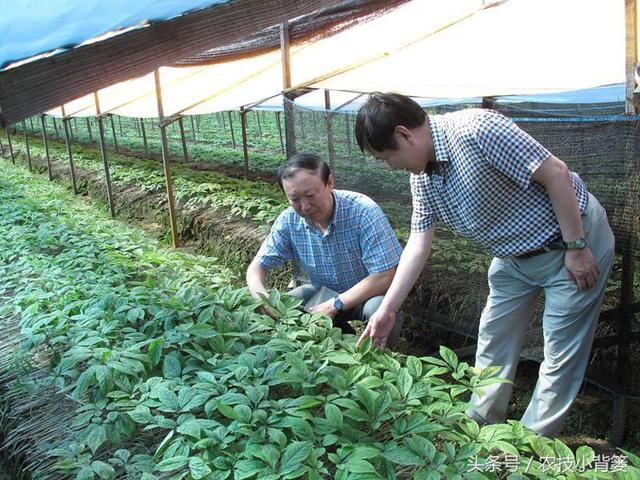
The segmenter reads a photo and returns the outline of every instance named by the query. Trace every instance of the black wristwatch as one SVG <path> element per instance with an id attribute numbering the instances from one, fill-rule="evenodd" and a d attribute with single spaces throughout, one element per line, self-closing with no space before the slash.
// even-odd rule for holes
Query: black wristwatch
<path id="1" fill-rule="evenodd" d="M 583 249 L 587 247 L 587 244 L 586 239 L 581 237 L 582 238 L 577 238 L 576 240 L 568 242 L 563 242 L 566 249 Z"/>
<path id="2" fill-rule="evenodd" d="M 340 312 L 343 310 L 344 306 L 343 302 L 340 300 L 339 296 L 335 296 L 337 297 L 334 297 L 334 301 L 333 305 L 335 309 L 339 312 Z"/>

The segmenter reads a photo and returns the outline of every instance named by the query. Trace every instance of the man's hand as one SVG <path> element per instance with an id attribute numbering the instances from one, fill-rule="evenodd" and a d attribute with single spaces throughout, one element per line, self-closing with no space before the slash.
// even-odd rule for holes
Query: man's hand
<path id="1" fill-rule="evenodd" d="M 279 320 L 279 316 L 275 310 L 269 306 L 269 297 L 268 292 L 264 291 L 267 293 L 255 293 L 254 298 L 260 299 L 264 301 L 264 304 L 258 307 L 258 312 L 262 314 L 268 315 L 270 317 L 275 320 Z"/>
<path id="2" fill-rule="evenodd" d="M 334 319 L 338 312 L 334 306 L 334 300 L 333 298 L 324 302 L 312 307 L 308 308 L 307 312 L 311 314 L 322 314 Z"/>
<path id="3" fill-rule="evenodd" d="M 596 284 L 600 271 L 596 260 L 589 248 L 582 249 L 571 249 L 566 251 L 564 262 L 566 268 L 569 273 L 571 280 L 577 284 L 579 290 L 591 288 Z"/>
<path id="4" fill-rule="evenodd" d="M 371 337 L 372 345 L 382 350 L 386 347 L 387 340 L 393 329 L 396 319 L 396 312 L 389 310 L 384 310 L 380 308 L 369 320 L 364 331 L 357 342 L 358 347 L 367 337 Z"/>

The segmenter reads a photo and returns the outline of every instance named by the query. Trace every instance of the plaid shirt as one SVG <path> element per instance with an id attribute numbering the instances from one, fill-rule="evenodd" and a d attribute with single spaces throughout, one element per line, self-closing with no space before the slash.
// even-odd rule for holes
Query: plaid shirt
<path id="1" fill-rule="evenodd" d="M 410 177 L 413 200 L 412 232 L 422 232 L 430 229 L 437 218 L 461 235 L 473 239 L 499 257 L 513 256 L 538 249 L 561 235 L 559 224 L 544 186 L 531 180 L 532 173 L 552 154 L 509 119 L 494 111 L 482 109 L 470 109 L 448 114 L 428 116 L 439 172 L 430 175 L 424 172 Z M 585 211 L 587 203 L 587 190 L 581 179 L 572 171 L 571 176 L 581 213 Z"/>
<path id="2" fill-rule="evenodd" d="M 276 268 L 291 260 L 295 261 L 308 276 L 314 286 L 324 286 L 341 293 L 349 289 L 371 274 L 378 273 L 397 266 L 402 250 L 393 230 L 381 209 L 374 201 L 364 195 L 355 192 L 334 190 L 334 212 L 325 234 L 309 223 L 290 207 L 280 214 L 272 227 L 269 235 L 264 241 L 258 254 L 260 265 L 266 269 Z"/>

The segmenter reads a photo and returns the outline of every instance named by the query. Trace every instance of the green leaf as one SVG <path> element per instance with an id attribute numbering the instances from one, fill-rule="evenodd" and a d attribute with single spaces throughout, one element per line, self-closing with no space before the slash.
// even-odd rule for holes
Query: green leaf
<path id="1" fill-rule="evenodd" d="M 171 379 L 180 377 L 182 369 L 180 362 L 175 356 L 171 355 L 166 355 L 164 359 L 163 366 L 163 373 L 166 378 Z"/>
<path id="2" fill-rule="evenodd" d="M 212 471 L 205 461 L 198 457 L 192 457 L 189 461 L 189 467 L 191 474 L 193 480 L 200 480 L 208 475 Z"/>
<path id="3" fill-rule="evenodd" d="M 203 323 L 196 323 L 188 330 L 189 334 L 195 337 L 200 338 L 214 338 L 220 334 L 210 325 Z"/>
<path id="4" fill-rule="evenodd" d="M 339 408 L 332 404 L 326 404 L 324 408 L 326 418 L 332 425 L 339 429 L 343 428 L 343 415 Z"/>
<path id="5" fill-rule="evenodd" d="M 107 437 L 106 431 L 103 425 L 94 425 L 90 430 L 86 438 L 86 443 L 94 454 L 98 449 L 105 441 Z"/>
<path id="6" fill-rule="evenodd" d="M 178 426 L 177 431 L 179 433 L 190 436 L 200 441 L 201 435 L 201 427 L 197 420 L 189 420 Z"/>
<path id="7" fill-rule="evenodd" d="M 163 472 L 167 472 L 176 470 L 183 467 L 187 464 L 189 460 L 188 456 L 181 455 L 179 456 L 173 456 L 162 461 L 156 465 L 155 470 Z"/>
<path id="8" fill-rule="evenodd" d="M 422 363 L 417 357 L 413 356 L 409 356 L 406 361 L 406 366 L 410 374 L 416 379 L 420 379 L 422 375 Z"/>
<path id="9" fill-rule="evenodd" d="M 137 423 L 143 424 L 152 423 L 154 419 L 151 413 L 149 408 L 143 405 L 139 405 L 132 411 L 126 413 Z"/>
<path id="10" fill-rule="evenodd" d="M 401 368 L 397 378 L 398 387 L 403 398 L 406 398 L 409 394 L 410 391 L 413 384 L 413 379 L 407 368 Z"/>
<path id="11" fill-rule="evenodd" d="M 353 458 L 349 458 L 345 464 L 345 467 L 349 472 L 359 474 L 373 473 L 377 473 L 374 466 L 366 460 L 361 458 L 355 458 L 351 457 Z"/>
<path id="12" fill-rule="evenodd" d="M 290 427 L 296 436 L 305 440 L 314 441 L 315 439 L 315 435 L 311 426 L 307 421 L 301 418 L 291 417 L 285 422 L 286 426 Z"/>
<path id="13" fill-rule="evenodd" d="M 453 351 L 446 347 L 441 344 L 439 351 L 440 355 L 447 363 L 451 368 L 455 370 L 457 368 L 459 361 L 456 355 Z"/>
<path id="14" fill-rule="evenodd" d="M 157 338 L 150 343 L 148 349 L 148 356 L 151 361 L 153 366 L 157 366 L 161 359 L 163 351 L 163 343 L 164 343 L 162 338 Z"/>
<path id="15" fill-rule="evenodd" d="M 90 466 L 86 466 L 79 470 L 75 478 L 75 480 L 93 480 L 95 477 L 95 473 L 91 467 Z"/>
<path id="16" fill-rule="evenodd" d="M 282 455 L 280 463 L 280 474 L 285 475 L 292 472 L 297 469 L 299 469 L 301 464 L 305 461 L 311 452 L 312 446 L 310 442 L 291 442 L 285 449 Z"/>
<path id="17" fill-rule="evenodd" d="M 327 359 L 331 362 L 335 364 L 342 365 L 357 365 L 361 363 L 351 355 L 343 352 L 331 352 L 327 355 Z"/>
<path id="18" fill-rule="evenodd" d="M 388 451 L 382 453 L 384 457 L 394 463 L 401 465 L 414 466 L 414 465 L 419 466 L 425 465 L 425 461 L 409 449 L 405 447 L 398 447 Z"/>
<path id="19" fill-rule="evenodd" d="M 115 477 L 115 471 L 113 467 L 105 462 L 99 461 L 94 461 L 91 465 L 92 470 L 102 479 L 109 480 Z"/>

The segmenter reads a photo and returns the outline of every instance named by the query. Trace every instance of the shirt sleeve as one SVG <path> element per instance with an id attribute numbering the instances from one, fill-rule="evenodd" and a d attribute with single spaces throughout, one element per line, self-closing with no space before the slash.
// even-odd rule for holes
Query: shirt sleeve
<path id="1" fill-rule="evenodd" d="M 436 220 L 436 216 L 434 211 L 430 206 L 427 200 L 427 196 L 426 187 L 424 183 L 425 179 L 421 177 L 427 174 L 415 175 L 410 175 L 410 182 L 412 198 L 412 204 L 413 208 L 411 222 L 411 232 L 416 233 L 424 232 L 430 230 L 433 226 Z"/>
<path id="2" fill-rule="evenodd" d="M 369 274 L 379 273 L 394 267 L 398 265 L 402 251 L 402 247 L 399 243 L 394 231 L 385 215 L 379 206 L 372 199 L 360 216 L 361 220 L 360 246 L 362 253 L 362 259 L 366 269 Z"/>
<path id="3" fill-rule="evenodd" d="M 288 209 L 281 213 L 272 226 L 269 234 L 263 242 L 258 253 L 258 259 L 260 264 L 263 268 L 268 270 L 280 267 L 286 262 L 294 259 L 288 220 L 289 216 Z"/>
<path id="4" fill-rule="evenodd" d="M 527 189 L 530 184 L 531 176 L 544 161 L 550 157 L 551 153 L 532 137 L 521 129 L 510 119 L 497 112 L 490 110 L 483 110 L 476 120 L 477 124 L 475 128 L 476 140 L 488 163 L 505 175 L 523 189 Z"/>

